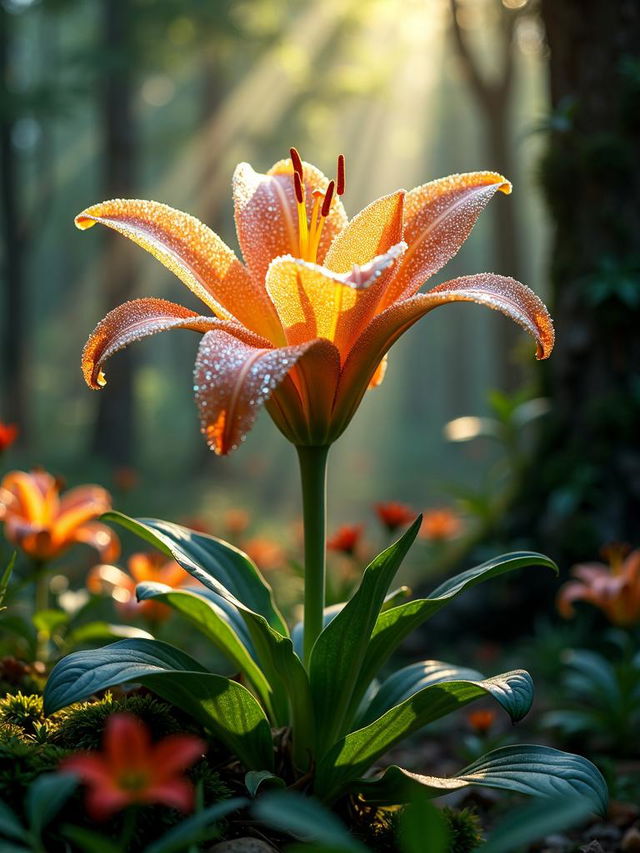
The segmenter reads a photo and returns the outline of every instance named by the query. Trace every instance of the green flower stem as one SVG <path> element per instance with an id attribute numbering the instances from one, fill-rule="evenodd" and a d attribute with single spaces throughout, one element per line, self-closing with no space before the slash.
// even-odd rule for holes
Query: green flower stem
<path id="1" fill-rule="evenodd" d="M 49 578 L 46 563 L 41 561 L 36 561 L 34 567 L 34 613 L 49 609 Z M 36 640 L 36 659 L 45 663 L 48 656 L 48 644 L 49 638 L 47 632 L 38 629 Z"/>
<path id="2" fill-rule="evenodd" d="M 323 627 L 323 615 L 325 603 L 326 549 L 326 478 L 328 446 L 297 446 L 299 460 L 302 486 L 303 510 L 305 583 L 304 598 L 304 661 L 308 668 L 312 648 Z"/>

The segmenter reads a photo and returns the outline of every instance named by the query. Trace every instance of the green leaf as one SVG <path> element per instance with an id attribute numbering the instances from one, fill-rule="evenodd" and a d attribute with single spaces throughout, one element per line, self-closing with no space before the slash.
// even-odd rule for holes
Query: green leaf
<path id="1" fill-rule="evenodd" d="M 428 839 L 428 853 L 449 853 L 450 833 L 444 817 L 441 812 L 430 803 L 428 796 L 422 791 L 417 789 L 413 792 L 411 801 L 401 813 L 398 820 L 400 849 L 405 853 L 425 853 L 425 840 Z"/>
<path id="2" fill-rule="evenodd" d="M 208 672 L 195 660 L 174 647 L 160 641 L 136 639 L 117 642 L 101 649 L 75 652 L 58 663 L 52 671 L 45 689 L 44 704 L 47 715 L 74 702 L 84 700 L 96 692 L 126 682 L 139 682 L 191 715 L 229 747 L 249 769 L 273 769 L 273 754 L 270 727 L 261 707 L 249 691 L 237 682 Z"/>
<path id="3" fill-rule="evenodd" d="M 221 597 L 210 592 L 211 598 L 201 595 L 195 591 L 174 589 L 164 584 L 152 582 L 138 584 L 136 594 L 139 601 L 153 600 L 164 603 L 185 617 L 201 631 L 216 647 L 222 651 L 247 678 L 270 713 L 273 714 L 271 699 L 271 687 L 241 638 L 238 634 L 237 627 L 229 616 L 227 608 L 233 607 Z M 246 635 L 245 623 L 240 620 L 242 626 Z"/>
<path id="4" fill-rule="evenodd" d="M 393 745 L 424 726 L 485 695 L 491 696 L 506 710 L 514 721 L 522 718 L 529 710 L 533 697 L 533 683 L 528 673 L 522 670 L 517 670 L 479 681 L 445 681 L 425 687 L 363 728 L 349 734 L 339 741 L 319 763 L 314 791 L 324 798 L 331 799 L 338 795 L 347 784 L 366 770 Z"/>
<path id="5" fill-rule="evenodd" d="M 412 664 L 397 671 L 386 679 L 361 713 L 356 726 L 360 728 L 381 716 L 387 711 L 404 701 L 417 692 L 427 686 L 445 681 L 467 680 L 480 681 L 485 677 L 475 670 L 433 660 L 429 660 Z"/>
<path id="6" fill-rule="evenodd" d="M 37 611 L 32 617 L 33 624 L 37 631 L 45 634 L 49 636 L 56 630 L 67 624 L 70 619 L 70 615 L 62 610 L 51 609 Z"/>
<path id="7" fill-rule="evenodd" d="M 530 566 L 543 566 L 558 571 L 554 562 L 544 555 L 534 552 L 515 552 L 495 558 L 445 581 L 425 599 L 416 599 L 381 613 L 376 622 L 366 654 L 360 670 L 347 716 L 351 719 L 355 714 L 363 696 L 369 685 L 393 652 L 409 633 L 429 619 L 443 607 L 466 590 L 478 584 L 511 571 Z"/>
<path id="8" fill-rule="evenodd" d="M 286 784 L 282 778 L 268 771 L 250 771 L 245 774 L 245 785 L 252 798 L 255 798 L 259 789 L 264 785 L 271 787 L 283 788 Z"/>
<path id="9" fill-rule="evenodd" d="M 39 776 L 30 786 L 27 793 L 25 803 L 25 810 L 30 829 L 36 838 L 40 838 L 43 829 L 57 814 L 79 784 L 76 776 L 66 773 L 46 773 Z"/>
<path id="10" fill-rule="evenodd" d="M 508 813 L 492 831 L 487 841 L 478 848 L 476 853 L 511 853 L 515 850 L 533 843 L 553 833 L 563 832 L 586 819 L 591 811 L 589 800 L 583 799 L 558 797 L 550 802 L 547 798 L 534 802 Z"/>
<path id="11" fill-rule="evenodd" d="M 17 557 L 17 551 L 14 550 L 0 577 L 0 612 L 5 609 L 2 605 L 6 596 L 10 581 Z"/>
<path id="12" fill-rule="evenodd" d="M 196 844 L 205 837 L 211 837 L 211 829 L 222 819 L 228 815 L 245 807 L 249 801 L 244 798 L 233 798 L 215 804 L 197 813 L 183 821 L 169 831 L 165 832 L 161 838 L 145 848 L 144 853 L 179 853 L 187 848 L 192 844 Z"/>
<path id="13" fill-rule="evenodd" d="M 0 836 L 20 841 L 28 840 L 28 834 L 18 818 L 12 810 L 4 803 L 0 800 Z"/>
<path id="14" fill-rule="evenodd" d="M 312 652 L 310 662 L 310 675 L 311 689 L 318 727 L 318 744 L 319 756 L 335 742 L 336 738 L 346 731 L 353 716 L 347 713 L 366 652 L 371 634 L 378 618 L 390 585 L 401 563 L 416 537 L 422 520 L 420 515 L 399 540 L 379 554 L 365 570 L 360 585 L 353 596 L 318 637 Z"/>
<path id="15" fill-rule="evenodd" d="M 102 835 L 80 827 L 66 824 L 62 828 L 62 834 L 73 842 L 82 853 L 122 853 L 122 846 L 106 839 Z"/>
<path id="16" fill-rule="evenodd" d="M 209 589 L 226 596 L 230 594 L 249 609 L 263 616 L 272 627 L 284 636 L 288 636 L 288 629 L 273 600 L 272 591 L 248 556 L 230 544 L 211 536 L 168 522 L 156 519 L 142 519 L 136 520 L 117 512 L 109 512 L 102 516 L 104 520 L 114 522 L 128 529 L 179 562 L 181 566 Z"/>
<path id="17" fill-rule="evenodd" d="M 260 664 L 272 688 L 274 713 L 279 725 L 290 723 L 294 734 L 294 757 L 298 766 L 306 769 L 315 747 L 314 717 L 308 678 L 302 662 L 295 653 L 285 625 L 272 602 L 271 591 L 261 578 L 253 564 L 242 552 L 214 538 L 195 533 L 179 526 L 156 520 L 136 521 L 117 513 L 109 513 L 106 517 L 125 526 L 176 560 L 187 571 L 208 589 L 224 598 L 239 611 L 246 624 Z M 254 604 L 257 610 L 253 610 L 247 602 Z"/>
<path id="18" fill-rule="evenodd" d="M 303 841 L 314 842 L 328 848 L 356 853 L 366 853 L 366 848 L 351 835 L 333 812 L 311 797 L 288 790 L 268 792 L 255 801 L 251 811 L 253 816 L 261 822 L 277 830 L 287 833 L 293 837 Z"/>
<path id="19" fill-rule="evenodd" d="M 483 786 L 553 799 L 580 800 L 586 802 L 591 810 L 602 815 L 606 812 L 608 800 L 607 786 L 601 773 L 592 763 L 583 757 L 544 746 L 526 744 L 499 748 L 488 753 L 465 768 L 454 777 L 443 778 L 413 773 L 396 766 L 389 766 L 377 780 L 360 779 L 351 788 L 373 803 L 399 804 L 408 800 L 415 785 L 419 785 L 434 797 L 469 786 Z"/>

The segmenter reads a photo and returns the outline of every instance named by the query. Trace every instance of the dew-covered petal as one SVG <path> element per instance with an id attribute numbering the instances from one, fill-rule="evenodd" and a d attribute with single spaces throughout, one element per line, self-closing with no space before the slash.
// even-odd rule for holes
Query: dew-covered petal
<path id="1" fill-rule="evenodd" d="M 401 242 L 403 235 L 403 204 L 405 192 L 401 190 L 380 198 L 370 204 L 354 217 L 336 237 L 328 250 L 324 263 L 327 268 L 336 272 L 347 272 L 355 265 L 364 265 L 377 256 L 385 254 L 393 246 Z"/>
<path id="2" fill-rule="evenodd" d="M 289 254 L 299 258 L 298 214 L 293 181 L 293 170 L 291 159 L 278 161 L 266 174 L 257 173 L 248 163 L 240 163 L 235 171 L 233 179 L 233 193 L 237 234 L 243 256 L 255 280 L 263 282 L 270 264 L 274 258 Z M 348 222 L 341 200 L 334 195 L 328 216 L 325 220 L 316 258 L 321 264 L 334 237 Z M 326 191 L 329 181 L 317 168 L 307 163 L 303 163 L 307 213 L 308 220 L 312 211 L 314 190 Z"/>
<path id="3" fill-rule="evenodd" d="M 273 260 L 267 273 L 266 288 L 275 306 L 288 343 L 297 344 L 319 337 L 334 342 L 344 360 L 352 343 L 373 314 L 394 267 L 405 248 L 405 243 L 393 245 L 385 255 L 376 257 L 364 266 L 356 266 L 348 273 L 335 273 L 324 267 L 287 256 Z"/>
<path id="4" fill-rule="evenodd" d="M 195 217 L 154 201 L 115 199 L 89 207 L 75 218 L 76 226 L 84 231 L 99 222 L 122 234 L 149 252 L 169 269 L 221 319 L 235 319 L 257 333 L 268 336 L 278 332 L 274 314 L 261 282 L 254 282 L 233 251 L 212 231 Z"/>
<path id="5" fill-rule="evenodd" d="M 215 330 L 205 334 L 199 348 L 194 371 L 194 391 L 201 418 L 202 430 L 210 447 L 219 455 L 223 455 L 237 448 L 253 425 L 260 407 L 269 399 L 274 391 L 296 364 L 305 352 L 317 345 L 319 341 L 309 341 L 303 344 L 278 348 L 265 348 L 253 346 L 242 341 L 225 331 Z M 294 413 L 296 418 L 300 420 L 300 413 Z"/>
<path id="6" fill-rule="evenodd" d="M 102 366 L 109 357 L 133 342 L 145 337 L 159 332 L 177 328 L 189 329 L 203 333 L 215 328 L 226 328 L 248 340 L 267 343 L 264 339 L 252 334 L 236 323 L 198 315 L 194 312 L 184 307 L 166 300 L 154 298 L 143 298 L 124 303 L 108 313 L 93 331 L 84 347 L 82 358 L 82 368 L 85 380 L 90 388 L 97 389 L 103 387 L 106 381 L 102 372 Z"/>
<path id="7" fill-rule="evenodd" d="M 430 182 L 412 190 L 406 194 L 404 206 L 404 239 L 408 245 L 408 249 L 392 283 L 384 295 L 381 308 L 387 307 L 395 301 L 413 295 L 428 278 L 444 266 L 458 251 L 468 236 L 482 210 L 498 190 L 508 195 L 511 191 L 511 183 L 500 174 L 484 171 L 461 174 L 456 174 Z"/>
<path id="8" fill-rule="evenodd" d="M 393 305 L 374 318 L 355 344 L 343 369 L 337 394 L 334 415 L 336 438 L 352 417 L 381 360 L 395 341 L 419 319 L 434 308 L 452 302 L 475 302 L 501 312 L 520 325 L 533 336 L 537 344 L 536 357 L 543 360 L 550 355 L 554 342 L 554 331 L 552 321 L 544 304 L 535 293 L 523 284 L 511 278 L 489 273 L 484 273 L 457 278 L 439 285 L 424 294 L 419 294 Z"/>

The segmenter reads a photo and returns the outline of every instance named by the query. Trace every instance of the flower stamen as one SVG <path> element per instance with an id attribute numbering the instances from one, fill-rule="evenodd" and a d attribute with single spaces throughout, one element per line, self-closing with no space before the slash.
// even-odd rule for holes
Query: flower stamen
<path id="1" fill-rule="evenodd" d="M 337 175 L 336 180 L 331 180 L 324 192 L 318 189 L 313 191 L 314 200 L 310 222 L 307 217 L 306 199 L 303 164 L 299 152 L 292 146 L 290 154 L 293 170 L 294 189 L 297 206 L 299 242 L 299 255 L 300 259 L 311 262 L 317 262 L 317 254 L 325 220 L 329 216 L 334 195 L 339 196 L 344 193 L 345 185 L 345 159 L 343 155 L 339 155 L 337 163 Z"/>

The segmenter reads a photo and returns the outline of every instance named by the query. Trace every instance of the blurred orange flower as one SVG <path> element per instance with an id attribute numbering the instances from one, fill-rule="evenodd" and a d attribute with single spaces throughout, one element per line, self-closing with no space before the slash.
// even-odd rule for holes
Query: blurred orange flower
<path id="1" fill-rule="evenodd" d="M 94 594 L 108 594 L 114 601 L 117 609 L 123 618 L 132 618 L 140 614 L 151 621 L 164 621 L 170 614 L 169 608 L 160 602 L 150 600 L 137 603 L 135 591 L 137 584 L 147 581 L 159 582 L 173 588 L 179 588 L 192 580 L 191 576 L 176 562 L 157 552 L 142 552 L 132 554 L 127 561 L 128 574 L 112 564 L 95 565 L 89 572 L 86 582 L 87 589 Z"/>
<path id="2" fill-rule="evenodd" d="M 113 480 L 115 487 L 121 491 L 126 492 L 131 491 L 137 487 L 140 479 L 138 471 L 134 468 L 130 466 L 118 466 L 113 472 Z"/>
<path id="3" fill-rule="evenodd" d="M 275 164 L 266 174 L 258 174 L 245 162 L 236 167 L 233 182 L 237 236 L 246 264 L 214 233 L 195 218 L 157 202 L 116 199 L 91 206 L 75 217 L 76 227 L 85 230 L 100 222 L 129 238 L 163 262 L 212 312 L 204 317 L 180 305 L 158 298 L 135 299 L 112 310 L 97 326 L 84 348 L 82 366 L 87 385 L 96 390 L 107 384 L 102 366 L 111 355 L 134 341 L 163 330 L 185 328 L 204 334 L 195 364 L 194 389 L 204 435 L 215 453 L 225 454 L 236 448 L 251 428 L 262 404 L 285 436 L 296 446 L 326 446 L 336 440 L 348 425 L 368 388 L 377 386 L 384 378 L 387 351 L 405 331 L 432 309 L 451 302 L 472 301 L 503 312 L 536 338 L 538 359 L 548 357 L 555 341 L 551 320 L 544 305 L 530 289 L 513 279 L 490 273 L 460 277 L 419 293 L 421 286 L 456 254 L 495 192 L 511 193 L 511 183 L 499 174 L 485 171 L 454 175 L 379 198 L 349 221 L 340 198 L 345 188 L 344 158 L 339 156 L 336 179 L 331 181 L 291 149 L 290 157 Z"/>
<path id="4" fill-rule="evenodd" d="M 343 525 L 327 540 L 327 549 L 340 552 L 348 556 L 354 555 L 361 541 L 363 530 L 363 525 Z"/>
<path id="5" fill-rule="evenodd" d="M 274 540 L 267 537 L 260 537 L 258 536 L 241 543 L 241 548 L 260 569 L 267 571 L 286 567 L 286 553 L 282 546 Z"/>
<path id="6" fill-rule="evenodd" d="M 110 528 L 95 520 L 111 508 L 111 497 L 106 490 L 96 485 L 86 485 L 73 488 L 60 496 L 60 483 L 49 473 L 39 470 L 30 472 L 14 471 L 7 474 L 0 483 L 0 519 L 4 524 L 5 535 L 9 541 L 37 560 L 50 560 L 58 556 L 74 543 L 85 543 L 96 549 L 103 560 L 117 559 L 120 549 L 118 538 Z"/>
<path id="7" fill-rule="evenodd" d="M 76 774 L 89 788 L 86 803 L 89 814 L 96 820 L 104 820 L 130 805 L 157 803 L 186 812 L 192 811 L 194 803 L 194 789 L 192 783 L 182 775 L 206 750 L 206 743 L 193 735 L 181 734 L 170 735 L 152 745 L 148 731 L 142 722 L 131 714 L 122 713 L 109 716 L 105 728 L 102 752 L 90 752 L 78 753 L 63 760 L 60 769 Z"/>
<path id="8" fill-rule="evenodd" d="M 587 563 L 574 566 L 571 572 L 575 579 L 564 584 L 557 595 L 557 606 L 560 613 L 565 619 L 575 616 L 574 603 L 580 600 L 588 602 L 603 611 L 609 621 L 613 624 L 627 628 L 640 622 L 640 550 L 635 550 L 625 557 L 622 550 L 611 548 L 609 552 L 609 565 L 602 563 Z"/>
<path id="9" fill-rule="evenodd" d="M 11 424 L 7 424 L 1 421 L 0 422 L 0 454 L 3 452 L 14 443 L 19 433 L 18 426 Z"/>
<path id="10" fill-rule="evenodd" d="M 462 528 L 462 522 L 458 514 L 452 510 L 447 508 L 438 508 L 440 509 L 425 510 L 423 514 L 423 521 L 420 530 L 420 537 L 433 541 L 442 541 L 451 539 L 458 535 Z"/>
<path id="11" fill-rule="evenodd" d="M 223 522 L 228 534 L 235 536 L 242 534 L 248 527 L 250 523 L 250 517 L 248 512 L 241 508 L 230 508 L 225 511 L 223 515 Z"/>
<path id="12" fill-rule="evenodd" d="M 478 709 L 467 713 L 467 720 L 472 729 L 478 734 L 482 735 L 486 735 L 493 725 L 497 717 L 496 711 L 489 709 Z"/>
<path id="13" fill-rule="evenodd" d="M 389 533 L 393 533 L 401 527 L 407 526 L 415 520 L 417 514 L 410 507 L 398 502 L 377 503 L 374 508 L 379 520 L 387 529 Z"/>

